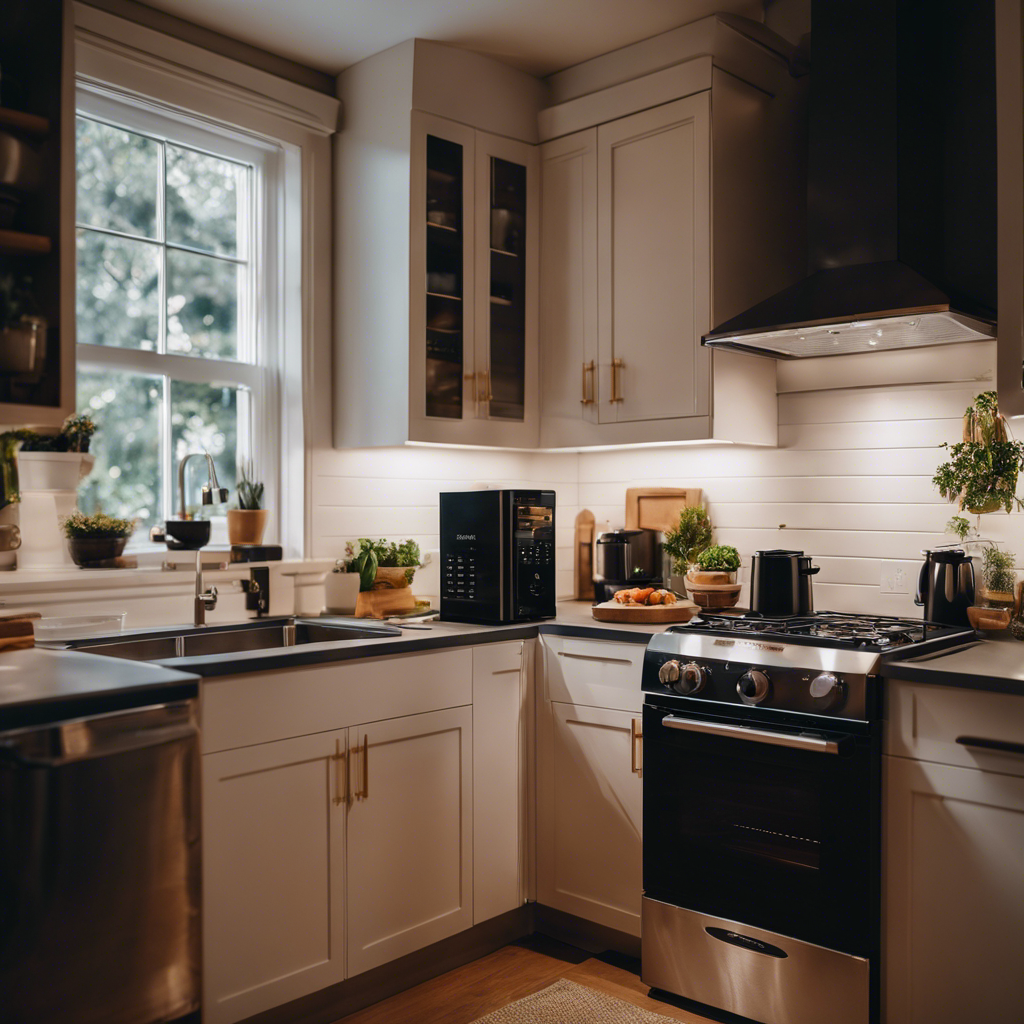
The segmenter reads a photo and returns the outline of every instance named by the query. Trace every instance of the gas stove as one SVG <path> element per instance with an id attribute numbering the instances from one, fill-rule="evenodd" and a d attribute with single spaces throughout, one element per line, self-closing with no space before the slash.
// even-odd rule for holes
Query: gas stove
<path id="1" fill-rule="evenodd" d="M 643 666 L 644 854 L 642 978 L 650 986 L 714 1008 L 772 1024 L 873 1024 L 878 1018 L 881 732 L 880 666 L 886 659 L 915 657 L 960 645 L 975 636 L 970 630 L 908 619 L 824 612 L 800 617 L 774 618 L 710 613 L 651 637 Z"/>
<path id="2" fill-rule="evenodd" d="M 707 613 L 652 638 L 645 657 L 643 689 L 646 694 L 716 702 L 754 709 L 817 715 L 865 721 L 876 717 L 867 683 L 887 656 L 914 657 L 956 646 L 973 638 L 972 630 L 913 619 L 820 611 L 812 615 L 782 618 Z"/>

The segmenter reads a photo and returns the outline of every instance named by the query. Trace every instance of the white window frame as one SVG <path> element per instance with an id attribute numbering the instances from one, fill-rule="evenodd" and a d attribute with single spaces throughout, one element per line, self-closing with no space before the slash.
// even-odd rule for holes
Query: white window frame
<path id="1" fill-rule="evenodd" d="M 340 100 L 74 0 L 71 4 L 75 24 L 74 79 L 76 86 L 176 117 L 186 116 L 196 125 L 277 147 L 279 176 L 275 217 L 280 274 L 273 282 L 273 304 L 266 335 L 268 345 L 274 344 L 279 374 L 279 419 L 276 510 L 285 558 L 302 558 L 310 553 L 313 535 L 312 483 L 316 450 L 330 446 L 331 351 L 333 342 L 331 272 L 333 175 L 330 137 L 339 129 Z"/>
<path id="2" fill-rule="evenodd" d="M 240 466 L 251 458 L 258 467 L 265 486 L 265 505 L 272 511 L 272 535 L 278 535 L 276 519 L 279 457 L 275 444 L 279 435 L 278 340 L 275 336 L 277 294 L 266 282 L 280 278 L 277 238 L 280 148 L 229 129 L 217 132 L 197 124 L 186 113 L 169 114 L 133 97 L 130 102 L 94 88 L 79 86 L 76 95 L 76 114 L 125 130 L 250 166 L 248 195 L 244 196 L 238 234 L 245 237 L 245 274 L 248 279 L 238 311 L 239 355 L 247 358 L 232 360 L 193 355 L 81 343 L 76 343 L 76 368 L 104 369 L 203 384 L 238 386 L 238 430 L 236 460 Z M 151 526 L 178 512 L 182 498 L 177 492 L 177 465 L 172 454 L 170 396 L 169 389 L 162 402 L 160 432 L 161 451 L 171 455 L 170 464 L 163 466 L 161 508 Z M 75 222 L 78 228 L 160 245 L 162 264 L 160 310 L 161 333 L 166 339 L 166 237 L 160 242 Z M 213 508 L 213 544 L 226 543 L 225 508 Z M 189 476 L 185 504 L 194 506 L 195 480 Z M 132 546 L 133 551 L 148 546 L 144 533 Z M 158 206 L 163 206 L 163 181 L 158 182 Z M 164 212 L 157 210 L 158 235 Z"/>

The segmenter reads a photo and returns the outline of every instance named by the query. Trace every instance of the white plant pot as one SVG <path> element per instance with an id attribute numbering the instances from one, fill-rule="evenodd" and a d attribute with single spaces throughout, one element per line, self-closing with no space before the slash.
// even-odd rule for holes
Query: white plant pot
<path id="1" fill-rule="evenodd" d="M 355 572 L 338 572 L 330 571 L 325 574 L 325 605 L 327 612 L 335 614 L 350 615 L 355 613 L 360 585 L 360 574 Z"/>
<path id="2" fill-rule="evenodd" d="M 93 454 L 73 452 L 26 452 L 18 451 L 17 458 L 19 488 L 21 492 L 56 491 L 75 492 L 81 479 L 89 475 L 95 460 Z"/>

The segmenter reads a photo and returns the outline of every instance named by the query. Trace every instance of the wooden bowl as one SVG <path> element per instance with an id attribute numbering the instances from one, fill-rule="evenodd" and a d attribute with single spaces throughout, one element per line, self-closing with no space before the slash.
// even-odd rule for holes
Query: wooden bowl
<path id="1" fill-rule="evenodd" d="M 974 629 L 984 632 L 997 632 L 1007 630 L 1012 619 L 1012 608 L 994 608 L 974 605 L 967 608 L 967 614 L 970 624 Z"/>
<path id="2" fill-rule="evenodd" d="M 373 590 L 392 589 L 404 589 L 410 586 L 411 580 L 406 576 L 410 569 L 403 567 L 378 567 L 373 586 Z"/>
<path id="3" fill-rule="evenodd" d="M 722 609 L 734 607 L 738 602 L 742 584 L 719 585 L 714 587 L 692 583 L 688 583 L 687 590 L 689 597 L 701 607 L 709 609 Z"/>

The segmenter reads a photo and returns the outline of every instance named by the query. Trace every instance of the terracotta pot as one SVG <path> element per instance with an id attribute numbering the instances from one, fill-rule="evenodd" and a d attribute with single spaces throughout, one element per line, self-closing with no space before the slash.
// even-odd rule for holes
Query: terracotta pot
<path id="1" fill-rule="evenodd" d="M 228 537 L 231 544 L 260 544 L 265 531 L 269 510 L 265 509 L 252 510 L 232 509 L 227 512 Z"/>
<path id="2" fill-rule="evenodd" d="M 378 567 L 373 586 L 373 590 L 390 589 L 403 589 L 409 587 L 411 583 L 410 577 L 415 567 L 406 568 L 402 567 Z"/>

